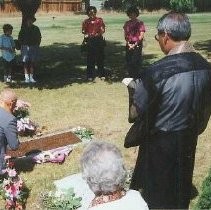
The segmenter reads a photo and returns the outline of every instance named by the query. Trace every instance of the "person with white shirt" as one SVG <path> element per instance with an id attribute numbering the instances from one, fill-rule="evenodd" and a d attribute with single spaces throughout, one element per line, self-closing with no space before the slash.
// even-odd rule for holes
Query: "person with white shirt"
<path id="1" fill-rule="evenodd" d="M 130 190 L 126 191 L 124 188 L 124 185 L 126 177 L 126 170 L 123 163 L 123 159 L 120 150 L 114 145 L 106 142 L 100 141 L 93 141 L 86 147 L 83 153 L 81 158 L 82 176 L 87 183 L 89 187 L 94 194 L 94 196 L 89 205 L 88 209 L 93 210 L 147 210 L 148 208 L 147 204 L 143 199 L 139 191 L 134 190 Z"/>

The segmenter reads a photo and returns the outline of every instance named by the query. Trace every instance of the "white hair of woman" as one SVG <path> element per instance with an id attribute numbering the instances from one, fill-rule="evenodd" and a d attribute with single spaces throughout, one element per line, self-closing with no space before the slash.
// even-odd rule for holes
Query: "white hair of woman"
<path id="1" fill-rule="evenodd" d="M 85 149 L 81 158 L 82 173 L 84 178 L 92 191 L 97 195 L 110 193 L 118 190 L 123 189 L 124 182 L 126 177 L 126 171 L 123 163 L 123 159 L 120 150 L 114 145 L 106 142 L 100 141 L 94 141 L 89 144 Z"/>

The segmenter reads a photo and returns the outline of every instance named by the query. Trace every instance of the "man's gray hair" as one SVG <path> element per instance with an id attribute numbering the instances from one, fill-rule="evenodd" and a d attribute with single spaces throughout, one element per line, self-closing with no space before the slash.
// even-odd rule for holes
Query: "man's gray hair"
<path id="1" fill-rule="evenodd" d="M 126 171 L 123 163 L 123 159 L 120 150 L 114 145 L 106 142 L 100 141 L 94 141 L 89 144 L 85 149 L 81 158 L 82 173 L 84 178 L 88 184 L 91 190 L 96 194 L 105 194 L 109 192 L 113 192 L 118 189 L 123 187 L 126 176 Z"/>
<path id="2" fill-rule="evenodd" d="M 191 34 L 191 25 L 189 19 L 186 14 L 175 12 L 169 12 L 161 17 L 158 22 L 157 28 L 158 32 L 158 34 L 165 33 L 166 33 L 175 41 L 186 41 L 190 38 Z"/>

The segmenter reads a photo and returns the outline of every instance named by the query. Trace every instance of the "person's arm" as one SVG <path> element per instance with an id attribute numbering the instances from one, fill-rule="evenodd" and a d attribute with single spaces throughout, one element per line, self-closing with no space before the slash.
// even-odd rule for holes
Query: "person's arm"
<path id="1" fill-rule="evenodd" d="M 126 21 L 123 27 L 124 32 L 124 36 L 126 43 L 127 44 L 128 44 L 127 31 L 127 23 Z"/>
<path id="2" fill-rule="evenodd" d="M 15 52 L 15 43 L 13 37 L 11 37 L 11 50 L 14 54 Z"/>
<path id="3" fill-rule="evenodd" d="M 139 41 L 143 41 L 145 32 L 146 31 L 145 26 L 143 22 L 140 22 L 140 26 L 139 29 L 140 33 L 139 37 Z"/>
<path id="4" fill-rule="evenodd" d="M 133 97 L 135 92 L 136 86 L 136 81 L 133 80 L 133 78 L 126 78 L 122 80 L 122 83 L 126 85 L 128 89 L 129 99 L 129 111 L 128 122 L 131 123 L 135 122 L 135 120 L 136 120 L 138 116 L 138 112 L 134 103 Z"/>
<path id="5" fill-rule="evenodd" d="M 38 39 L 38 44 L 40 47 L 41 40 L 42 38 L 41 33 L 39 27 L 37 27 L 38 33 L 37 31 L 38 35 L 39 38 Z"/>
<path id="6" fill-rule="evenodd" d="M 86 33 L 86 21 L 83 21 L 82 26 L 82 34 L 86 35 L 87 31 Z"/>
<path id="7" fill-rule="evenodd" d="M 13 150 L 16 150 L 19 146 L 19 142 L 17 128 L 17 120 L 14 118 L 15 119 L 11 120 L 5 130 L 5 134 L 9 148 Z"/>
<path id="8" fill-rule="evenodd" d="M 139 39 L 139 41 L 141 41 L 145 38 L 144 37 L 145 32 L 140 32 Z"/>
<path id="9" fill-rule="evenodd" d="M 3 47 L 3 43 L 2 36 L 0 36 L 0 49 L 3 50 L 4 50 Z"/>
<path id="10" fill-rule="evenodd" d="M 132 80 L 128 85 L 127 88 L 128 86 L 129 102 L 129 113 L 128 122 L 131 123 L 136 122 L 134 121 L 138 118 L 139 114 L 137 109 L 134 103 L 134 99 L 133 99 L 135 91 L 137 86 L 136 81 Z"/>
<path id="11" fill-rule="evenodd" d="M 23 38 L 24 40 L 23 36 L 24 37 L 23 29 L 22 27 L 18 35 L 18 40 L 22 46 L 23 43 Z"/>
<path id="12" fill-rule="evenodd" d="M 101 30 L 100 31 L 101 35 L 105 33 L 105 23 L 104 23 L 102 18 L 101 29 L 100 27 Z"/>

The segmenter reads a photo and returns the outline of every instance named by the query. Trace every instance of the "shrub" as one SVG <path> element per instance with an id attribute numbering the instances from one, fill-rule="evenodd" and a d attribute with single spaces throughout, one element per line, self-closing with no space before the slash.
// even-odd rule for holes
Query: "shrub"
<path id="1" fill-rule="evenodd" d="M 192 0 L 170 0 L 170 8 L 175 11 L 182 12 L 195 12 L 196 10 L 195 6 L 194 5 L 194 1 Z"/>
<path id="2" fill-rule="evenodd" d="M 74 210 L 80 207 L 82 198 L 80 197 L 76 197 L 73 188 L 71 188 L 67 190 L 63 190 L 63 192 L 60 191 L 56 192 L 53 191 L 53 192 L 42 193 L 41 196 L 41 204 L 44 210 Z"/>
<path id="3" fill-rule="evenodd" d="M 205 179 L 202 184 L 202 192 L 196 205 L 195 209 L 211 209 L 211 169 L 209 173 L 209 174 Z"/>

